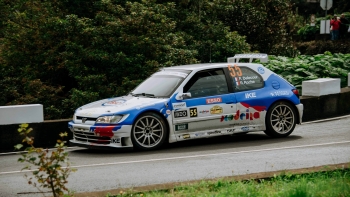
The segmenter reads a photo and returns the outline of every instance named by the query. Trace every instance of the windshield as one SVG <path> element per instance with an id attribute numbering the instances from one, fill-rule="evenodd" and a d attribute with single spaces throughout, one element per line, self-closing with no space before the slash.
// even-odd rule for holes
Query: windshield
<path id="1" fill-rule="evenodd" d="M 143 82 L 132 91 L 131 94 L 135 96 L 140 96 L 161 97 L 170 97 L 176 89 L 182 82 L 187 76 L 190 71 L 168 71 L 164 70 L 154 74 Z"/>

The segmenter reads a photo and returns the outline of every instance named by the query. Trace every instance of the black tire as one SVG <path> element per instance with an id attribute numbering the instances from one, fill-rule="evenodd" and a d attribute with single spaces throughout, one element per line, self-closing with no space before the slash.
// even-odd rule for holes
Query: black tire
<path id="1" fill-rule="evenodd" d="M 166 124 L 163 118 L 158 115 L 159 114 L 151 113 L 147 113 L 143 114 L 134 122 L 131 134 L 131 137 L 134 147 L 140 150 L 153 150 L 158 148 L 162 146 L 167 138 L 168 134 L 168 132 Z"/>
<path id="2" fill-rule="evenodd" d="M 266 115 L 265 121 L 266 127 L 266 131 L 264 131 L 268 136 L 273 137 L 286 137 L 290 135 L 293 131 L 296 125 L 297 118 L 295 108 L 290 104 L 286 102 L 282 101 L 281 101 L 274 103 L 269 109 Z"/>

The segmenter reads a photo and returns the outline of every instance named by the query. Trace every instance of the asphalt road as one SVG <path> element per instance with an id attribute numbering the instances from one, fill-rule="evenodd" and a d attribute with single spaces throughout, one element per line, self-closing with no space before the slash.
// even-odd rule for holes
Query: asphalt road
<path id="1" fill-rule="evenodd" d="M 130 150 L 114 151 L 91 150 L 80 148 L 69 149 L 69 157 L 73 167 L 78 170 L 69 176 L 68 187 L 77 193 L 143 186 L 148 185 L 206 179 L 261 172 L 305 168 L 309 167 L 345 163 L 350 162 L 350 115 L 341 119 L 298 125 L 290 137 L 279 139 L 271 139 L 262 132 L 251 133 L 241 136 L 229 136 L 189 141 L 171 144 L 160 150 L 148 152 L 139 152 Z M 0 196 L 39 196 L 38 190 L 27 184 L 24 174 L 32 174 L 19 171 L 25 164 L 17 162 L 19 154 L 8 154 L 0 156 Z"/>

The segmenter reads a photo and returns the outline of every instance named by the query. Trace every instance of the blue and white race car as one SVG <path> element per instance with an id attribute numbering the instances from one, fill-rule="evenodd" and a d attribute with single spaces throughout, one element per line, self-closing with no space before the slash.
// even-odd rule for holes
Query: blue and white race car
<path id="1" fill-rule="evenodd" d="M 68 125 L 73 134 L 73 139 L 69 141 L 71 145 L 87 147 L 107 147 L 114 148 L 133 147 L 143 150 L 150 150 L 158 148 L 167 142 L 171 143 L 179 141 L 249 132 L 262 131 L 272 137 L 286 137 L 292 133 L 296 125 L 302 123 L 303 107 L 300 101 L 297 89 L 281 77 L 260 64 L 252 63 L 252 59 L 256 58 L 265 63 L 269 57 L 265 54 L 239 54 L 229 59 L 227 63 L 215 63 L 184 65 L 164 68 L 152 75 L 132 91 L 129 95 L 97 101 L 78 108 L 75 112 L 73 119 Z M 243 58 L 248 58 L 250 63 L 242 63 L 238 61 Z"/>

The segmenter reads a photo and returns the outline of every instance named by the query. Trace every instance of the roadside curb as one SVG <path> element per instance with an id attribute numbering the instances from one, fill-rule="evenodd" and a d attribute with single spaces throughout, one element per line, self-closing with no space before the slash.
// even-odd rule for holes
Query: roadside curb
<path id="1" fill-rule="evenodd" d="M 305 124 L 317 123 L 330 121 L 335 120 L 337 120 L 350 117 L 350 115 L 343 115 L 345 116 L 340 116 L 336 117 L 323 119 L 311 121 L 302 122 L 302 125 Z"/>
<path id="2" fill-rule="evenodd" d="M 183 186 L 191 184 L 199 183 L 202 181 L 217 181 L 221 180 L 228 181 L 238 181 L 251 180 L 268 179 L 272 178 L 277 175 L 284 175 L 288 173 L 295 174 L 304 174 L 316 172 L 321 172 L 330 171 L 338 169 L 350 169 L 350 163 L 339 163 L 341 164 L 336 164 L 317 166 L 306 168 L 287 170 L 283 170 L 267 172 L 255 173 L 243 175 L 239 175 L 229 176 L 219 178 L 190 181 L 161 184 L 152 185 L 136 187 L 128 188 L 122 188 L 110 190 L 90 192 L 79 193 L 75 193 L 74 196 L 79 197 L 104 197 L 108 194 L 114 195 L 119 194 L 122 192 L 144 192 L 152 190 L 164 190 L 171 189 L 178 186 Z"/>

